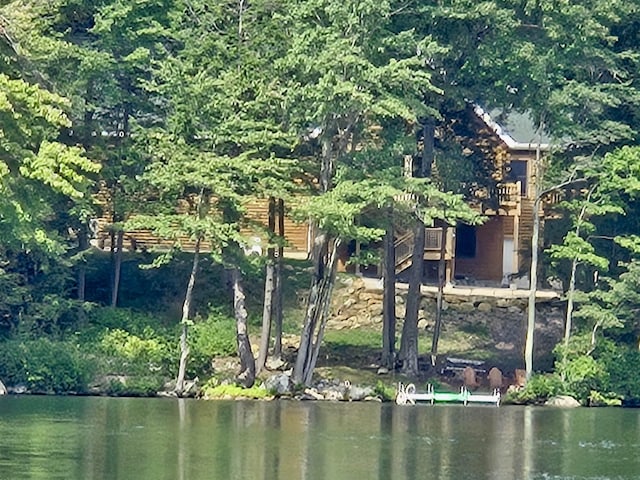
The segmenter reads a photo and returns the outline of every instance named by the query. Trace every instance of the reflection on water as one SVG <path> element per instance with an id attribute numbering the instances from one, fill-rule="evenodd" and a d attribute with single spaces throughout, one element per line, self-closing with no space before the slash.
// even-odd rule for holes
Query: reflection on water
<path id="1" fill-rule="evenodd" d="M 640 411 L 620 409 L 581 409 L 571 410 L 513 407 L 457 406 L 403 406 L 373 403 L 213 402 L 182 400 L 39 397 L 0 397 L 0 477 L 10 479 L 132 479 L 175 480 L 258 479 L 262 480 L 371 479 L 511 480 L 516 479 L 640 479 Z"/>

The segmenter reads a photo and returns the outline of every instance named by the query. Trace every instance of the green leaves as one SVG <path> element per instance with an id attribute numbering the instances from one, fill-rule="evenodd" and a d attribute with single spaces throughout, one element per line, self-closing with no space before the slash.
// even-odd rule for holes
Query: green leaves
<path id="1" fill-rule="evenodd" d="M 100 172 L 100 165 L 85 158 L 81 149 L 76 147 L 68 147 L 60 144 L 45 141 L 41 144 L 37 155 L 25 160 L 20 169 L 21 174 L 26 178 L 37 180 L 50 187 L 55 191 L 68 197 L 81 198 L 86 194 L 89 184 L 86 174 Z"/>
<path id="2" fill-rule="evenodd" d="M 86 158 L 80 148 L 67 146 L 56 141 L 59 129 L 70 125 L 65 109 L 69 105 L 66 100 L 35 85 L 31 85 L 21 80 L 14 80 L 0 73 L 0 189 L 3 195 L 0 199 L 0 219 L 3 223 L 1 229 L 5 243 L 39 244 L 49 251 L 60 251 L 56 236 L 46 233 L 44 222 L 49 219 L 55 203 L 62 198 L 81 200 L 90 186 L 86 175 L 99 172 L 100 167 Z"/>
<path id="3" fill-rule="evenodd" d="M 563 244 L 559 245 L 553 245 L 548 251 L 554 260 L 564 259 L 569 260 L 575 260 L 579 263 L 588 265 L 597 268 L 598 270 L 605 271 L 609 269 L 609 260 L 605 257 L 596 254 L 594 246 L 586 240 L 578 235 L 574 232 L 569 232 L 565 238 Z"/>

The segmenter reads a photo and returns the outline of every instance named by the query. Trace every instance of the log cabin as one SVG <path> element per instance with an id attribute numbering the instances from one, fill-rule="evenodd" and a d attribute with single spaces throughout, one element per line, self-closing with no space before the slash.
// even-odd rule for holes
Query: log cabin
<path id="1" fill-rule="evenodd" d="M 550 151 L 548 138 L 535 132 L 532 123 L 525 114 L 510 114 L 500 124 L 486 111 L 476 105 L 469 107 L 465 120 L 473 134 L 472 142 L 483 151 L 493 165 L 495 181 L 492 188 L 479 189 L 469 203 L 488 219 L 484 224 L 477 226 L 460 224 L 448 229 L 444 252 L 446 264 L 446 283 L 452 283 L 512 286 L 518 280 L 523 288 L 527 288 L 525 276 L 529 264 L 533 226 L 536 159 Z M 285 215 L 285 258 L 307 258 L 310 252 L 313 235 L 311 224 L 296 221 Z M 437 268 L 441 252 L 441 228 L 428 226 L 425 233 L 425 283 L 436 282 Z M 171 248 L 173 242 L 156 237 L 149 230 L 131 230 L 124 233 L 123 249 L 128 250 L 159 250 Z M 114 238 L 110 233 L 113 218 L 110 212 L 108 193 L 102 190 L 98 201 L 103 204 L 103 215 L 95 221 L 97 231 L 91 245 L 101 249 L 110 249 Z M 411 254 L 413 247 L 413 236 L 411 232 L 398 232 L 395 242 L 396 258 L 396 271 L 400 276 L 411 267 Z M 339 270 L 378 275 L 382 272 L 380 266 L 367 268 L 346 264 L 350 254 L 361 249 L 361 245 L 351 244 L 342 252 Z M 252 202 L 246 206 L 251 219 L 266 225 L 267 219 L 268 203 L 266 199 Z M 265 241 L 258 232 L 245 229 L 242 233 L 253 241 L 247 248 L 257 252 L 264 251 Z M 193 248 L 193 241 L 184 238 L 181 242 L 182 249 L 188 251 Z M 203 250 L 209 248 L 204 243 Z"/>

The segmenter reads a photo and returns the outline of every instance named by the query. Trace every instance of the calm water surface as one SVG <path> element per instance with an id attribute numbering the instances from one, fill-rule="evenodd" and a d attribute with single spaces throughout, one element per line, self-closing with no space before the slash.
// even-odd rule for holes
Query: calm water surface
<path id="1" fill-rule="evenodd" d="M 521 407 L 447 406 L 405 406 L 371 403 L 238 402 L 153 399 L 22 397 L 0 397 L 0 479 L 160 480 L 239 479 L 292 480 L 449 479 L 453 480 L 474 479 L 510 480 L 519 479 L 640 479 L 640 409 L 558 409 Z"/>

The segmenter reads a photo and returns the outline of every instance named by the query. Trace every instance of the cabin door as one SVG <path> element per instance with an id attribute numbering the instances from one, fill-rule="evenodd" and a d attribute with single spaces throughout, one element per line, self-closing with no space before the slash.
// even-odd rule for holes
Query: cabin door
<path id="1" fill-rule="evenodd" d="M 504 238 L 503 243 L 503 278 L 516 272 L 514 269 L 514 238 Z"/>

